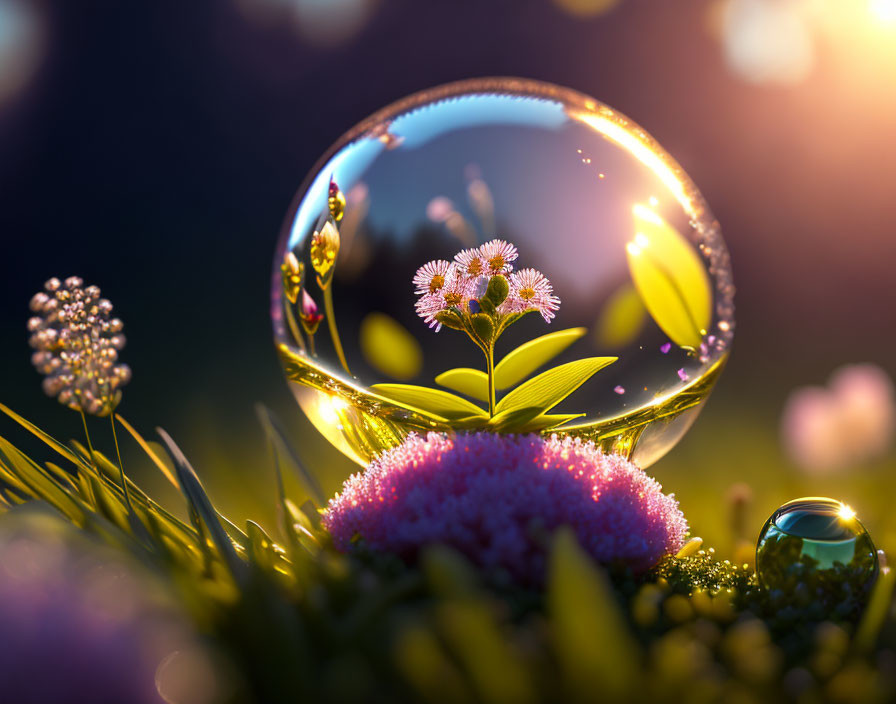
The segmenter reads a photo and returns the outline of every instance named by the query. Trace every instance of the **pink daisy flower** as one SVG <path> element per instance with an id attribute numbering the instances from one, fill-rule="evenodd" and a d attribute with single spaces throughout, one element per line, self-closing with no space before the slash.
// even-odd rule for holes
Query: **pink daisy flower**
<path id="1" fill-rule="evenodd" d="M 530 267 L 511 274 L 509 278 L 510 292 L 507 298 L 501 307 L 501 312 L 521 312 L 529 310 L 537 310 L 547 323 L 555 317 L 555 311 L 559 308 L 560 300 L 557 296 L 552 295 L 552 286 L 547 278 L 540 272 Z"/>
<path id="2" fill-rule="evenodd" d="M 418 269 L 413 279 L 416 294 L 424 294 L 433 293 L 439 290 L 444 286 L 446 277 L 451 266 L 450 262 L 443 260 L 434 260 L 427 263 Z"/>
<path id="3" fill-rule="evenodd" d="M 553 436 L 549 440 L 534 434 L 518 436 L 482 432 L 450 436 L 433 433 L 424 438 L 411 434 L 402 445 L 381 455 L 362 473 L 353 475 L 329 504 L 322 520 L 339 550 L 350 551 L 357 536 L 371 549 L 393 553 L 413 561 L 423 547 L 437 542 L 454 547 L 483 568 L 504 570 L 523 582 L 539 583 L 544 577 L 550 534 L 561 526 L 571 526 L 583 548 L 599 563 L 623 563 L 639 573 L 648 570 L 664 556 L 679 551 L 689 527 L 673 496 L 663 494 L 661 486 L 636 466 L 619 456 L 602 454 L 593 443 Z"/>
<path id="4" fill-rule="evenodd" d="M 454 261 L 461 273 L 466 277 L 475 278 L 485 274 L 488 270 L 488 266 L 479 248 L 465 249 L 460 252 L 454 257 Z"/>
<path id="5" fill-rule="evenodd" d="M 495 239 L 483 244 L 480 248 L 480 256 L 484 261 L 488 268 L 489 273 L 492 275 L 509 273 L 512 269 L 511 262 L 515 261 L 518 257 L 518 251 L 514 245 L 503 240 Z"/>
<path id="6" fill-rule="evenodd" d="M 460 275 L 455 266 L 451 265 L 446 272 L 444 283 L 440 289 L 432 293 L 423 294 L 414 305 L 419 316 L 423 318 L 426 323 L 437 332 L 441 329 L 441 324 L 435 319 L 438 313 L 454 307 L 463 309 L 467 306 L 471 297 L 471 281 Z"/>

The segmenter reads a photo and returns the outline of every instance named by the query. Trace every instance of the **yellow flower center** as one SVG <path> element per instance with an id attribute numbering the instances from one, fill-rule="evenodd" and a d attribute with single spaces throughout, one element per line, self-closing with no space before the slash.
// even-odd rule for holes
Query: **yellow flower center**
<path id="1" fill-rule="evenodd" d="M 494 271 L 499 271 L 503 269 L 506 264 L 504 257 L 500 255 L 497 255 L 489 259 L 489 264 L 490 268 Z"/>
<path id="2" fill-rule="evenodd" d="M 449 292 L 444 295 L 444 299 L 446 304 L 450 307 L 454 307 L 460 305 L 462 301 L 462 296 L 458 293 L 453 292 Z"/>
<path id="3" fill-rule="evenodd" d="M 443 276 L 437 274 L 433 276 L 429 285 L 429 290 L 431 294 L 441 289 L 444 285 L 445 281 Z"/>
<path id="4" fill-rule="evenodd" d="M 476 276 L 482 273 L 483 269 L 482 263 L 480 259 L 476 258 L 471 261 L 467 266 L 467 270 L 470 275 Z"/>
<path id="5" fill-rule="evenodd" d="M 518 295 L 521 299 L 525 301 L 529 301 L 535 297 L 535 289 L 528 287 L 519 289 Z"/>

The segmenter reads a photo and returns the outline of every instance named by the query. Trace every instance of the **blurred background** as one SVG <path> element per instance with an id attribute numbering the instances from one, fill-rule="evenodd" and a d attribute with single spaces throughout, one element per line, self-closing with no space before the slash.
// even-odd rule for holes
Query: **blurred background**
<path id="1" fill-rule="evenodd" d="M 843 363 L 872 363 L 884 369 L 869 415 L 879 421 L 890 409 L 896 335 L 896 227 L 896 0 L 426 0 L 158 0 L 0 1 L 0 399 L 61 438 L 80 436 L 80 419 L 40 392 L 40 379 L 30 366 L 26 327 L 28 301 L 48 277 L 78 275 L 101 286 L 124 320 L 128 345 L 122 356 L 135 372 L 119 410 L 146 435 L 162 424 L 188 452 L 218 505 L 235 519 L 273 520 L 274 480 L 253 405 L 261 400 L 282 416 L 306 459 L 333 492 L 355 467 L 315 434 L 290 396 L 275 356 L 268 310 L 271 263 L 282 219 L 305 174 L 333 141 L 366 115 L 402 96 L 444 82 L 485 75 L 513 75 L 555 82 L 594 96 L 637 120 L 680 162 L 702 191 L 721 223 L 738 286 L 734 353 L 708 406 L 687 438 L 649 471 L 680 498 L 693 530 L 723 551 L 732 551 L 739 533 L 752 542 L 768 514 L 785 500 L 808 494 L 830 495 L 853 505 L 880 545 L 896 545 L 896 523 L 888 502 L 896 481 L 887 421 L 869 452 L 841 453 L 842 461 L 815 463 L 781 444 L 781 411 L 794 388 L 824 383 Z M 176 503 L 176 497 L 125 442 L 125 464 L 138 481 Z M 818 433 L 862 445 L 865 429 L 842 424 Z M 108 426 L 96 422 L 95 443 L 109 450 Z M 730 499 L 741 513 L 717 510 Z M 0 435 L 15 434 L 10 423 L 1 423 Z"/>

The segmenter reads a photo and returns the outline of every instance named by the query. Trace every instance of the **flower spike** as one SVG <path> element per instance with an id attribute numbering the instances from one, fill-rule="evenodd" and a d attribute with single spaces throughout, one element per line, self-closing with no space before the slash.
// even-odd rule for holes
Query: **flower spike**
<path id="1" fill-rule="evenodd" d="M 109 301 L 100 297 L 100 289 L 95 286 L 86 286 L 80 277 L 69 277 L 63 282 L 55 278 L 48 280 L 42 290 L 31 299 L 30 307 L 35 316 L 28 320 L 29 345 L 36 350 L 31 362 L 44 377 L 43 388 L 46 393 L 71 409 L 98 416 L 108 416 L 121 401 L 121 388 L 131 379 L 131 370 L 127 365 L 117 363 L 119 351 L 125 347 L 122 320 L 111 317 L 113 306 Z"/>

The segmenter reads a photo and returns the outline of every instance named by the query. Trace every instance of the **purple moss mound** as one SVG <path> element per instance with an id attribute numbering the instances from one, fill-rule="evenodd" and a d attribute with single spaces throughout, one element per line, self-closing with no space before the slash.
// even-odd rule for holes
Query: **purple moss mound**
<path id="1" fill-rule="evenodd" d="M 590 555 L 600 563 L 623 563 L 639 573 L 651 568 L 663 556 L 679 550 L 689 527 L 673 496 L 663 494 L 661 486 L 635 465 L 618 456 L 601 453 L 592 443 L 533 435 L 513 436 L 483 432 L 452 436 L 430 433 L 425 439 L 413 434 L 400 446 L 379 456 L 363 473 L 353 475 L 329 505 L 323 519 L 339 550 L 348 551 L 358 535 L 370 549 L 394 553 L 413 561 L 421 547 L 433 543 L 450 544 L 485 569 L 502 568 L 523 581 L 540 581 L 544 575 L 546 536 L 561 525 L 569 525 Z"/>

